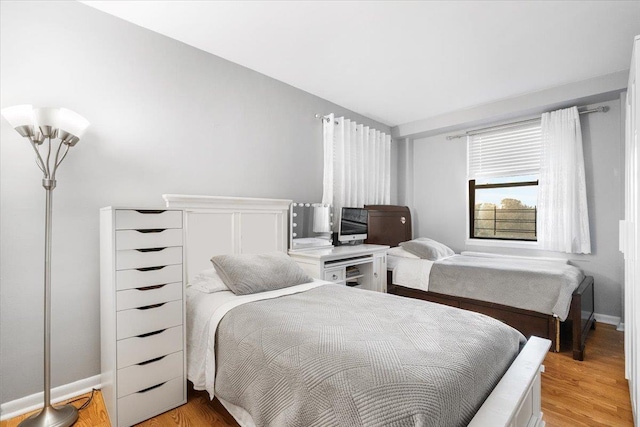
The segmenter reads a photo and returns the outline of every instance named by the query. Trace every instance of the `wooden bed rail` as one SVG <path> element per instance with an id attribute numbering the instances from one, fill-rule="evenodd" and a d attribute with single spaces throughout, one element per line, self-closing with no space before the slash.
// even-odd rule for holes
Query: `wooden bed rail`
<path id="1" fill-rule="evenodd" d="M 594 280 L 592 276 L 586 276 L 573 295 L 569 314 L 567 320 L 571 320 L 572 331 L 572 342 L 573 358 L 580 361 L 584 360 L 585 343 L 590 329 L 595 329 L 594 304 Z"/>

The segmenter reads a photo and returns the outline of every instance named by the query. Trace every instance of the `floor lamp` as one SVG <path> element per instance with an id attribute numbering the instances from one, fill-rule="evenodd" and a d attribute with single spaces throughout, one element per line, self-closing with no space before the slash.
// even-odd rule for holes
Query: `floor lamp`
<path id="1" fill-rule="evenodd" d="M 40 412 L 26 419 L 19 425 L 23 427 L 64 427 L 71 426 L 78 419 L 78 410 L 71 404 L 55 407 L 51 406 L 50 355 L 51 313 L 51 268 L 52 192 L 56 185 L 55 175 L 58 168 L 66 156 L 70 148 L 78 142 L 89 125 L 88 121 L 73 111 L 62 108 L 34 108 L 30 105 L 20 105 L 3 109 L 1 113 L 14 129 L 22 136 L 28 139 L 36 154 L 36 163 L 44 175 L 42 184 L 46 192 L 45 227 L 44 309 L 44 407 Z M 52 160 L 52 143 L 56 139 L 60 139 Z"/>

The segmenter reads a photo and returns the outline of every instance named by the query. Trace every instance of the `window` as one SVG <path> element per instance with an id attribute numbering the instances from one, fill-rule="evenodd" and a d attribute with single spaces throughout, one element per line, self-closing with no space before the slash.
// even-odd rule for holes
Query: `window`
<path id="1" fill-rule="evenodd" d="M 469 191 L 470 199 L 469 204 L 473 209 L 470 236 L 474 238 L 504 239 L 517 240 L 536 240 L 536 226 L 537 212 L 536 205 L 538 180 L 536 176 L 526 176 L 522 177 L 511 177 L 504 179 L 469 180 Z"/>
<path id="2" fill-rule="evenodd" d="M 469 135 L 468 140 L 469 215 L 469 238 L 532 241 L 536 241 L 537 196 L 541 141 L 539 121 L 495 128 L 490 131 Z"/>

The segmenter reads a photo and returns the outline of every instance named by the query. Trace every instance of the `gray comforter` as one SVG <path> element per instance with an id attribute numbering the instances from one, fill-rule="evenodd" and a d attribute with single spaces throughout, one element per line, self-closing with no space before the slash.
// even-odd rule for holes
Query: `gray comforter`
<path id="1" fill-rule="evenodd" d="M 217 371 L 215 387 L 216 396 L 247 410 L 259 426 L 463 426 L 467 424 L 516 356 L 526 340 L 520 333 L 496 320 L 479 314 L 431 303 L 331 284 L 297 294 L 245 304 L 229 311 L 219 325 L 216 342 Z"/>
<path id="2" fill-rule="evenodd" d="M 584 278 L 582 271 L 576 267 L 554 261 L 511 258 L 489 258 L 460 255 L 457 255 L 437 261 L 432 267 L 429 278 L 429 291 L 501 304 L 558 316 L 563 322 L 568 314 L 573 293 Z"/>

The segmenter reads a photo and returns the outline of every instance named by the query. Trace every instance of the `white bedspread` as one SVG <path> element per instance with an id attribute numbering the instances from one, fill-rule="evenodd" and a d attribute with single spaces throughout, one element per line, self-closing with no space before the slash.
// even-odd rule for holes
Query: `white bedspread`
<path id="1" fill-rule="evenodd" d="M 388 255 L 387 260 L 387 268 L 392 270 L 392 275 L 393 283 L 405 287 L 428 291 L 429 277 L 434 262 L 429 260 L 421 259 L 413 259 Z"/>
<path id="2" fill-rule="evenodd" d="M 192 381 L 196 390 L 206 390 L 213 400 L 215 381 L 215 336 L 218 324 L 229 310 L 246 303 L 288 295 L 306 291 L 330 283 L 322 280 L 315 280 L 313 282 L 261 293 L 238 296 L 230 291 L 224 291 L 212 293 L 204 293 L 188 287 L 186 291 L 187 321 L 187 378 Z"/>

